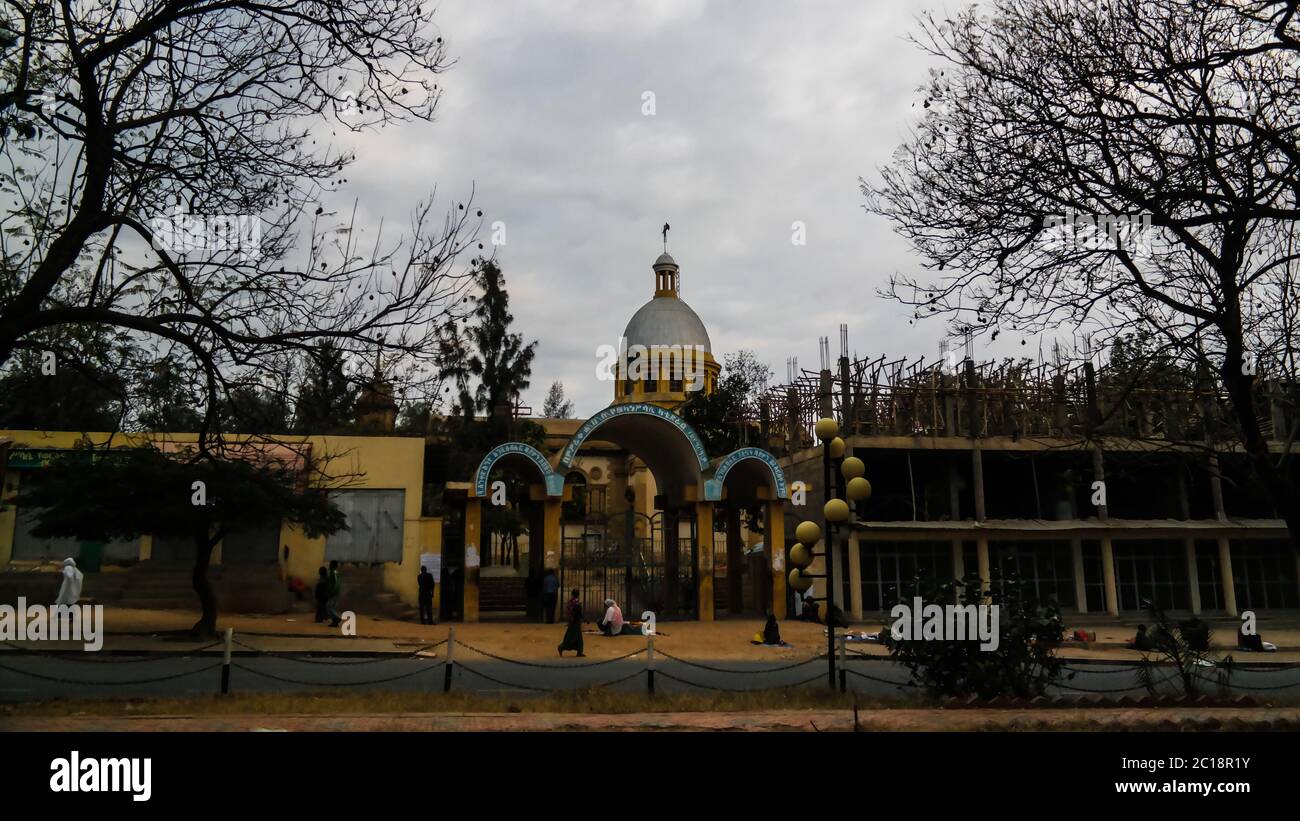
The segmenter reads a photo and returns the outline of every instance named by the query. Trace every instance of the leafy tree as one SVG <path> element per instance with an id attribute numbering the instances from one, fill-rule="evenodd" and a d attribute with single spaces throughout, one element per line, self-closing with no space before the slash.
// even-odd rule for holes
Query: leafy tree
<path id="1" fill-rule="evenodd" d="M 1172 668 L 1188 699 L 1199 695 L 1201 681 L 1213 680 L 1221 689 L 1227 686 L 1233 671 L 1232 656 L 1220 661 L 1207 650 L 1212 636 L 1209 627 L 1201 623 L 1197 628 L 1201 633 L 1201 641 L 1191 641 L 1193 629 L 1189 623 L 1173 622 L 1154 601 L 1143 600 L 1152 622 L 1148 635 L 1152 642 L 1152 650 L 1143 652 L 1136 674 L 1138 684 L 1154 695 L 1158 694 L 1159 685 L 1167 679 L 1166 670 Z M 1149 656 L 1154 655 L 1165 661 L 1166 667 L 1155 666 Z M 1212 670 L 1214 679 L 1208 678 Z"/>
<path id="2" fill-rule="evenodd" d="M 689 397 L 682 409 L 683 416 L 700 435 L 709 453 L 726 453 L 749 442 L 754 431 L 757 402 L 766 391 L 773 374 L 771 368 L 765 363 L 759 361 L 752 350 L 743 349 L 724 356 L 721 375 L 712 393 L 697 392 Z"/>
<path id="3" fill-rule="evenodd" d="M 1063 662 L 1055 655 L 1065 629 L 1055 601 L 1039 601 L 1032 589 L 1013 576 L 994 572 L 988 592 L 983 592 L 978 574 L 968 574 L 964 580 L 938 580 L 920 576 L 906 585 L 898 603 L 912 607 L 914 597 L 920 596 L 924 602 L 942 605 L 957 601 L 962 607 L 985 604 L 998 606 L 998 648 L 984 651 L 978 641 L 907 640 L 887 642 L 892 657 L 910 670 L 912 681 L 932 696 L 955 697 L 975 694 L 984 699 L 1005 696 L 1028 698 L 1041 695 L 1061 676 Z"/>
<path id="4" fill-rule="evenodd" d="M 324 343 L 308 362 L 303 380 L 299 387 L 295 413 L 295 432 L 303 434 L 315 434 L 332 433 L 345 430 L 352 424 L 354 407 L 358 392 L 357 386 L 344 372 L 345 357 L 343 351 L 329 343 Z"/>
<path id="5" fill-rule="evenodd" d="M 216 460 L 191 454 L 165 454 L 151 447 L 122 450 L 86 450 L 61 457 L 23 484 L 17 505 L 38 512 L 34 534 L 43 537 L 68 537 L 97 540 L 132 539 L 149 532 L 156 537 L 191 538 L 196 549 L 192 580 L 203 614 L 192 630 L 202 636 L 216 633 L 218 603 L 208 575 L 211 552 L 230 526 L 265 525 L 285 521 L 301 526 L 310 538 L 324 536 L 346 527 L 346 516 L 331 502 L 326 487 L 301 487 L 301 472 L 295 465 L 276 461 L 250 449 L 241 460 Z M 201 481 L 204 498 L 195 497 Z"/>
<path id="6" fill-rule="evenodd" d="M 156 363 L 148 370 L 138 390 L 142 403 L 139 414 L 139 423 L 145 430 L 169 432 L 196 432 L 201 425 L 202 415 L 195 407 L 197 396 L 202 396 L 201 384 L 196 391 L 189 378 L 182 374 L 175 360 L 167 358 Z"/>
<path id="7" fill-rule="evenodd" d="M 397 421 L 396 428 L 397 433 L 416 434 L 424 434 L 430 431 L 433 403 L 426 401 L 414 401 L 403 404 Z"/>
<path id="8" fill-rule="evenodd" d="M 0 372 L 0 428 L 89 431 L 114 431 L 119 429 L 126 407 L 127 383 L 113 365 L 115 359 L 108 336 L 94 328 L 71 327 L 47 331 L 31 337 L 19 352 Z"/>
<path id="9" fill-rule="evenodd" d="M 572 401 L 566 399 L 563 383 L 555 380 L 551 385 L 543 406 L 543 417 L 550 418 L 566 419 L 572 417 L 574 405 Z"/>

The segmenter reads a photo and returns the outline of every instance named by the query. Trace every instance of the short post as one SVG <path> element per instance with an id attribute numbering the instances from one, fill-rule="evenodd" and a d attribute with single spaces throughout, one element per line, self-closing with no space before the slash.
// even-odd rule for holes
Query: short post
<path id="1" fill-rule="evenodd" d="M 229 693 L 230 676 L 233 636 L 233 628 L 226 627 L 224 637 L 224 644 L 223 659 L 221 679 L 221 693 L 224 695 Z"/>
<path id="2" fill-rule="evenodd" d="M 444 676 L 444 694 L 451 691 L 454 661 L 453 661 L 455 641 L 455 630 L 454 626 L 450 628 L 447 643 L 447 657 Z"/>
<path id="3" fill-rule="evenodd" d="M 847 671 L 846 667 L 847 645 L 847 633 L 839 635 L 839 644 L 840 666 L 838 672 L 839 677 L 840 693 L 847 693 Z"/>
<path id="4" fill-rule="evenodd" d="M 648 694 L 652 696 L 655 694 L 655 674 L 654 665 L 655 661 L 654 654 L 654 639 L 652 634 L 647 635 L 647 686 Z"/>

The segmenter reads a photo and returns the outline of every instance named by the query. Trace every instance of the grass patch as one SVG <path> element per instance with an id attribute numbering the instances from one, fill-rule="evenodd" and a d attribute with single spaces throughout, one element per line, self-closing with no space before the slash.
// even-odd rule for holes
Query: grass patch
<path id="1" fill-rule="evenodd" d="M 58 699 L 31 703 L 0 705 L 0 716 L 38 717 L 42 716 L 235 715 L 435 713 L 584 713 L 617 714 L 653 712 L 722 712 L 783 710 L 852 709 L 855 696 L 821 691 L 771 691 L 751 693 L 696 693 L 648 695 L 610 692 L 599 687 L 532 696 L 502 696 L 467 693 L 396 693 L 379 691 L 354 694 L 327 692 L 285 693 L 245 693 L 177 698 L 122 698 L 91 700 Z M 860 710 L 927 706 L 921 700 L 856 697 Z"/>

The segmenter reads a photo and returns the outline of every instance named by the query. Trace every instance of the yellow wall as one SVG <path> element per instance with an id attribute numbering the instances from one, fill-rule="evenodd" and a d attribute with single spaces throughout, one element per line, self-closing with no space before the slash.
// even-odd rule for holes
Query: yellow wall
<path id="1" fill-rule="evenodd" d="M 384 563 L 385 586 L 410 604 L 415 605 L 420 553 L 441 553 L 441 519 L 421 517 L 424 441 L 415 437 L 310 436 L 283 440 L 285 444 L 310 443 L 314 460 L 329 459 L 325 472 L 334 476 L 349 476 L 347 489 L 404 489 L 403 561 Z M 192 442 L 198 438 L 195 434 L 156 435 L 0 430 L 0 436 L 12 437 L 15 449 L 38 448 L 71 448 L 84 437 L 98 446 L 112 439 L 113 446 L 137 446 L 151 441 Z M 301 577 L 311 587 L 324 560 L 325 538 L 310 539 L 297 527 L 286 523 L 281 527 L 279 558 L 282 574 Z M 12 505 L 0 512 L 0 570 L 11 560 L 13 542 L 15 511 Z M 141 541 L 141 559 L 147 559 L 152 540 L 147 534 Z M 8 471 L 9 484 L 20 471 Z M 285 545 L 289 550 L 287 562 L 284 557 Z"/>

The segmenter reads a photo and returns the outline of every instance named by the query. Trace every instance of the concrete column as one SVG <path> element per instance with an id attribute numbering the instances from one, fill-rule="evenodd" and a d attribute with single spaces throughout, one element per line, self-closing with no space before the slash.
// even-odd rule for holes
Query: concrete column
<path id="1" fill-rule="evenodd" d="M 951 543 L 951 559 L 953 571 L 953 576 L 956 580 L 960 581 L 964 580 L 966 573 L 964 562 L 964 542 L 960 539 L 954 539 Z M 961 599 L 962 592 L 959 588 L 954 595 L 954 604 L 959 604 Z"/>
<path id="2" fill-rule="evenodd" d="M 467 622 L 477 622 L 479 618 L 479 567 L 481 560 L 479 554 L 481 531 L 481 498 L 471 497 L 466 500 L 464 531 L 464 551 L 462 621 Z"/>
<path id="3" fill-rule="evenodd" d="M 1071 541 L 1071 546 L 1076 597 L 1076 610 L 1081 614 L 1087 614 L 1086 576 L 1083 555 L 1082 539 L 1074 537 Z"/>
<path id="4" fill-rule="evenodd" d="M 547 498 L 543 503 L 543 542 L 542 546 L 543 564 L 543 569 L 554 569 L 558 577 L 562 552 L 563 537 L 562 516 L 562 499 L 556 498 Z M 557 610 L 563 606 L 563 602 L 567 600 L 567 596 L 559 595 L 556 603 Z"/>
<path id="5" fill-rule="evenodd" d="M 1233 577 L 1232 560 L 1230 548 L 1230 540 L 1226 537 L 1220 537 L 1218 541 L 1220 576 L 1224 597 L 1224 607 L 1229 616 L 1235 618 L 1239 616 L 1235 593 L 1235 585 Z"/>
<path id="6" fill-rule="evenodd" d="M 697 502 L 696 509 L 698 542 L 697 553 L 697 598 L 698 620 L 703 621 L 714 621 L 713 557 L 714 545 L 713 522 L 714 508 L 712 502 Z"/>
<path id="7" fill-rule="evenodd" d="M 1116 617 L 1119 615 L 1119 608 L 1117 592 L 1117 585 L 1112 540 L 1108 535 L 1101 538 L 1102 565 L 1104 584 L 1104 596 L 1106 609 L 1109 615 Z"/>
<path id="8" fill-rule="evenodd" d="M 787 586 L 784 535 L 784 511 L 783 502 L 779 500 L 771 500 L 766 503 L 767 516 L 766 527 L 766 538 L 772 572 L 772 612 L 779 620 L 787 618 L 786 591 Z"/>
<path id="9" fill-rule="evenodd" d="M 863 618 L 863 598 L 860 549 L 859 544 L 859 533 L 855 530 L 850 533 L 848 543 L 848 566 L 850 593 L 850 612 L 853 620 L 860 622 Z"/>
<path id="10" fill-rule="evenodd" d="M 973 489 L 975 517 L 977 521 L 986 521 L 984 490 L 984 480 L 982 468 L 982 455 L 978 440 L 973 444 L 972 453 Z"/>
<path id="11" fill-rule="evenodd" d="M 979 537 L 976 542 L 977 548 L 977 557 L 979 578 L 980 578 L 982 590 L 986 592 L 990 589 L 991 577 L 990 561 L 988 540 L 984 537 Z"/>
<path id="12" fill-rule="evenodd" d="M 1199 574 L 1196 559 L 1195 539 L 1184 539 L 1184 547 L 1191 608 L 1193 614 L 1199 615 L 1202 611 L 1202 604 L 1199 589 Z"/>

